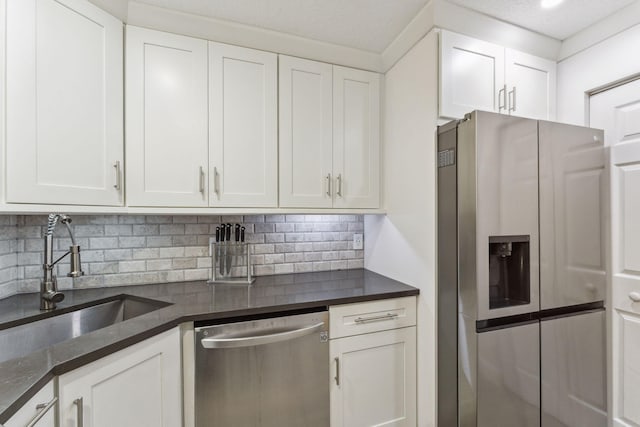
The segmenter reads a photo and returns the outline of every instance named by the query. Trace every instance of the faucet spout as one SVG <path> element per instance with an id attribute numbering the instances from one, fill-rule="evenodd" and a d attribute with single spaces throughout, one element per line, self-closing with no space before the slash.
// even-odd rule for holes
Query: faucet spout
<path id="1" fill-rule="evenodd" d="M 57 286 L 57 280 L 53 271 L 56 264 L 69 254 L 71 259 L 69 277 L 78 277 L 84 275 L 81 267 L 80 248 L 76 243 L 70 225 L 71 219 L 68 215 L 62 214 L 50 214 L 48 218 L 47 229 L 44 238 L 44 257 L 43 268 L 44 276 L 41 282 L 40 305 L 40 310 L 52 310 L 56 308 L 56 303 L 61 302 L 64 298 L 64 294 L 58 291 Z M 69 233 L 72 244 L 69 250 L 57 260 L 53 261 L 53 233 L 58 220 L 65 224 Z"/>

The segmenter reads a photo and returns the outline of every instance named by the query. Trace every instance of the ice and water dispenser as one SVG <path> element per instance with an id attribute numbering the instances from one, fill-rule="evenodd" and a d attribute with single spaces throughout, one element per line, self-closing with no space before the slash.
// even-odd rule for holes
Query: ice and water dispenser
<path id="1" fill-rule="evenodd" d="M 490 310 L 527 304 L 531 303 L 530 264 L 530 236 L 489 236 L 489 306 Z"/>

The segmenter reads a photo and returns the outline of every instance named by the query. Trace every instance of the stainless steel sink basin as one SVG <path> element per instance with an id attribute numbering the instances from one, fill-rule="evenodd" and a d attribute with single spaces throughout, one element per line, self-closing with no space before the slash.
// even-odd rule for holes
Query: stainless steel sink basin
<path id="1" fill-rule="evenodd" d="M 0 362 L 24 356 L 30 353 L 79 336 L 147 313 L 170 305 L 166 302 L 126 297 L 100 303 L 9 328 L 0 331 Z"/>

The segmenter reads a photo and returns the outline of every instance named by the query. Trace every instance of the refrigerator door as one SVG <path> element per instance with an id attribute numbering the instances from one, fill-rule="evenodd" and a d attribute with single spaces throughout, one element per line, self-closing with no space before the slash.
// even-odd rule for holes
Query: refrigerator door
<path id="1" fill-rule="evenodd" d="M 539 321 L 532 323 L 478 333 L 478 363 L 477 367 L 478 385 L 477 412 L 477 427 L 540 427 L 540 384 Z"/>
<path id="2" fill-rule="evenodd" d="M 602 310 L 541 321 L 541 357 L 542 427 L 601 427 L 607 425 L 605 310 Z"/>
<path id="3" fill-rule="evenodd" d="M 475 172 L 476 191 L 472 198 L 459 189 L 459 196 L 472 199 L 459 202 L 460 209 L 459 228 L 461 258 L 475 256 L 477 275 L 474 280 L 464 281 L 466 272 L 461 267 L 460 278 L 461 293 L 464 297 L 465 285 L 476 291 L 477 319 L 482 320 L 539 311 L 538 168 L 538 146 L 537 121 L 485 112 L 474 112 L 470 120 L 459 125 L 459 158 L 463 158 L 463 149 L 470 144 L 463 140 L 473 138 L 475 147 L 475 171 L 463 170 L 461 163 L 458 169 L 460 188 L 467 182 L 462 175 Z M 463 208 L 468 202 L 476 204 L 476 222 L 475 237 L 474 248 L 467 248 L 463 233 L 469 218 Z M 472 127 L 475 120 L 475 132 Z"/>
<path id="4" fill-rule="evenodd" d="M 607 161 L 602 131 L 588 128 L 541 121 L 539 125 L 540 143 L 540 252 L 541 274 L 540 278 L 541 310 L 605 300 L 606 270 L 608 187 Z"/>

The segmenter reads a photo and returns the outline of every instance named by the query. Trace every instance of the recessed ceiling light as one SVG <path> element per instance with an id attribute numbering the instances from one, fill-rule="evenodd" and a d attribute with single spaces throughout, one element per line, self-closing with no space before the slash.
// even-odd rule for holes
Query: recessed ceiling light
<path id="1" fill-rule="evenodd" d="M 541 0 L 541 7 L 547 9 L 555 7 L 562 3 L 565 0 Z"/>

